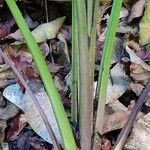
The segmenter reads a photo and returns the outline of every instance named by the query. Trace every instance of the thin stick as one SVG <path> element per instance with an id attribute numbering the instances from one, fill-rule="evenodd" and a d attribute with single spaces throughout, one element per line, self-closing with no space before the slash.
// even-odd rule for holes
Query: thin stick
<path id="1" fill-rule="evenodd" d="M 113 150 L 119 150 L 123 149 L 123 147 L 127 139 L 133 125 L 138 114 L 138 113 L 141 109 L 141 108 L 143 105 L 150 90 L 150 79 L 146 86 L 139 98 L 130 115 L 127 122 L 126 123 L 123 128 L 120 134 L 119 135 L 117 140 L 113 148 Z"/>
<path id="2" fill-rule="evenodd" d="M 65 111 L 63 104 L 59 95 L 58 90 L 57 90 L 52 77 L 50 73 L 47 65 L 38 46 L 29 29 L 23 17 L 14 0 L 6 0 L 6 2 L 8 6 L 11 11 L 14 18 L 15 18 L 16 22 L 18 25 L 23 36 L 30 51 L 36 64 L 38 69 L 44 85 L 50 100 L 56 119 L 59 129 L 63 141 L 63 145 L 64 149 L 69 150 L 76 150 L 76 146 L 72 131 L 67 117 Z"/>
<path id="3" fill-rule="evenodd" d="M 48 11 L 47 0 L 45 0 L 44 5 L 45 3 L 45 9 L 46 21 L 48 24 L 49 20 L 49 16 Z"/>
<path id="4" fill-rule="evenodd" d="M 113 46 L 115 38 L 115 36 L 119 19 L 119 16 L 122 4 L 122 0 L 114 0 L 113 3 L 112 10 L 108 26 L 108 28 L 104 45 L 103 53 L 100 67 L 100 71 L 99 75 L 97 91 L 96 95 L 96 99 L 98 96 L 98 108 L 97 112 L 96 123 L 95 130 L 100 132 L 98 133 L 102 134 L 103 132 L 103 128 L 104 114 L 105 104 L 107 89 L 109 74 L 110 67 L 112 55 L 113 50 Z"/>
<path id="5" fill-rule="evenodd" d="M 36 106 L 43 121 L 44 122 L 47 129 L 50 137 L 52 141 L 52 143 L 54 147 L 54 149 L 59 150 L 61 150 L 60 146 L 51 127 L 51 126 L 43 110 L 39 104 L 36 98 L 29 87 L 28 86 L 26 82 L 19 71 L 17 69 L 15 66 L 13 61 L 5 55 L 4 54 L 1 48 L 0 49 L 0 54 L 3 58 L 5 62 L 9 65 L 10 65 L 10 66 L 21 82 L 26 89 L 28 93 L 31 97 Z"/>

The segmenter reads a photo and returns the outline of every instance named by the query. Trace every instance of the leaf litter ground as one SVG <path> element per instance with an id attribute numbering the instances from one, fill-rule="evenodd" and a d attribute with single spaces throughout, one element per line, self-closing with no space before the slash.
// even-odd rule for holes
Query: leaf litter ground
<path id="1" fill-rule="evenodd" d="M 124 0 L 120 15 L 118 30 L 116 35 L 116 39 L 111 66 L 110 75 L 107 93 L 104 128 L 104 134 L 101 148 L 104 150 L 109 150 L 115 143 L 117 138 L 137 100 L 138 97 L 141 93 L 150 78 L 150 50 L 149 43 L 150 13 L 150 4 L 145 0 L 138 0 L 134 2 L 128 0 Z M 48 2 L 48 17 L 49 22 L 47 24 L 46 20 L 45 9 L 43 1 L 33 0 L 35 1 L 23 1 L 17 2 L 22 12 L 27 24 L 32 31 L 32 33 L 41 49 L 42 53 L 45 58 L 50 71 L 52 74 L 57 88 L 63 101 L 63 102 L 69 121 L 71 116 L 70 112 L 71 106 L 70 96 L 71 96 L 70 86 L 71 82 L 71 66 L 70 62 L 71 54 L 71 4 L 68 2 Z M 37 109 L 22 83 L 15 74 L 7 63 L 6 64 L 1 56 L 0 63 L 0 137 L 1 147 L 13 150 L 46 149 L 44 150 L 52 149 L 51 140 L 48 134 L 45 126 L 41 119 Z M 44 110 L 49 121 L 60 144 L 62 143 L 55 118 L 51 108 L 51 104 L 47 104 L 48 99 L 32 57 L 27 47 L 24 43 L 24 40 L 19 31 L 16 24 L 4 2 L 0 2 L 0 45 L 5 55 L 14 62 L 16 69 L 18 70 L 25 80 Z M 97 86 L 98 69 L 100 64 L 103 46 L 109 18 L 110 16 L 111 0 L 100 3 L 99 16 L 97 17 L 102 17 L 101 22 L 97 21 L 97 42 L 96 49 L 95 72 L 95 91 Z M 125 147 L 129 149 L 138 146 L 140 150 L 143 146 L 145 150 L 149 150 L 148 149 L 146 144 L 140 145 L 133 142 L 136 138 L 135 131 L 138 130 L 135 124 L 135 128 L 131 132 L 131 136 Z M 148 94 L 146 103 L 143 106 L 142 110 L 138 115 L 136 121 L 141 120 L 150 113 L 150 94 Z M 79 125 L 70 122 L 79 147 L 80 144 Z M 93 102 L 95 107 L 94 111 L 96 114 L 97 101 Z M 147 134 L 150 135 L 150 127 Z M 149 137 L 146 135 L 145 140 Z M 140 138 L 139 142 L 143 143 Z M 140 131 L 144 133 L 144 129 Z"/>

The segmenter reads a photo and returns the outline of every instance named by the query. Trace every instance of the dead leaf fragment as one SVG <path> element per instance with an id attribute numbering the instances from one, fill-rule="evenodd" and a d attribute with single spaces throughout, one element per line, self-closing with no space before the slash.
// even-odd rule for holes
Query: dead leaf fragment
<path id="1" fill-rule="evenodd" d="M 35 132 L 46 141 L 50 143 L 51 143 L 51 139 L 49 135 L 46 127 L 43 121 L 35 104 L 28 93 L 23 94 L 20 88 L 17 84 L 13 85 L 12 85 L 6 88 L 5 89 L 3 92 L 4 97 L 6 98 L 17 106 L 22 110 L 24 111 L 26 117 L 28 122 Z M 60 134 L 58 127 L 53 111 L 51 104 L 47 95 L 43 88 L 39 88 L 39 90 L 35 93 L 34 93 L 36 98 L 38 102 L 41 106 L 47 117 L 55 134 L 57 139 L 58 139 L 59 143 L 63 143 L 62 142 Z"/>
<path id="2" fill-rule="evenodd" d="M 143 13 L 145 6 L 146 0 L 139 0 L 135 3 L 134 3 L 131 9 L 130 16 L 129 14 L 128 22 L 130 22 L 135 18 L 141 17 L 143 14 Z"/>
<path id="3" fill-rule="evenodd" d="M 62 18 L 59 18 L 51 22 L 42 24 L 37 27 L 37 28 L 32 31 L 32 33 L 37 43 L 40 43 L 45 41 L 49 39 L 55 38 L 57 36 L 58 32 L 62 25 L 65 19 L 65 17 L 60 17 Z M 18 45 L 24 43 L 24 40 L 20 31 L 18 29 L 16 32 L 8 35 L 7 38 L 12 38 L 17 40 L 14 44 Z"/>

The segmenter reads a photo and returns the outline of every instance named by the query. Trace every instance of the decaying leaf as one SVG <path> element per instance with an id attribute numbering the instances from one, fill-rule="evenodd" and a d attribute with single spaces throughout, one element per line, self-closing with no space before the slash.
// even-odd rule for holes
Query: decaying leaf
<path id="1" fill-rule="evenodd" d="M 140 44 L 143 45 L 148 44 L 150 40 L 150 33 L 149 35 L 150 31 L 150 14 L 149 16 L 150 12 L 150 3 L 148 0 L 147 2 L 147 6 L 145 10 L 144 15 L 140 23 L 140 32 L 139 30 Z"/>
<path id="2" fill-rule="evenodd" d="M 37 28 L 32 31 L 32 33 L 37 43 L 43 42 L 49 39 L 55 38 L 56 37 L 58 32 L 62 25 L 65 19 L 65 17 L 60 17 L 62 18 L 59 18 L 51 22 L 42 24 L 37 27 Z M 24 43 L 24 39 L 23 39 L 22 35 L 18 29 L 16 32 L 8 35 L 7 38 L 12 38 L 18 40 L 13 44 L 20 44 Z"/>
<path id="3" fill-rule="evenodd" d="M 134 3 L 131 9 L 130 16 L 129 14 L 128 22 L 130 22 L 135 18 L 141 17 L 143 14 L 143 13 L 145 6 L 146 0 L 139 0 L 135 3 Z"/>
<path id="4" fill-rule="evenodd" d="M 17 106 L 24 111 L 25 115 L 26 119 L 27 117 L 28 122 L 35 132 L 40 136 L 46 141 L 50 143 L 51 143 L 51 138 L 50 138 L 46 127 L 43 121 L 35 104 L 28 93 L 23 94 L 20 89 L 20 87 L 16 84 L 14 85 L 12 85 L 6 88 L 3 93 L 4 97 L 6 98 Z M 43 88 L 39 88 L 39 90 L 38 91 L 34 91 L 35 95 L 35 96 L 37 99 L 37 100 L 41 106 L 47 117 L 56 136 L 56 137 L 61 144 L 62 142 L 57 124 L 53 111 L 53 110 L 48 97 L 46 93 Z"/>

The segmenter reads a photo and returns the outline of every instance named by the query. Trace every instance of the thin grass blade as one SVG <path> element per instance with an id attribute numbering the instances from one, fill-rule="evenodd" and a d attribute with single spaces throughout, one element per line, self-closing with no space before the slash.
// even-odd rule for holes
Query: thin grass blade
<path id="1" fill-rule="evenodd" d="M 78 67 L 79 61 L 78 54 L 79 50 L 78 41 L 78 23 L 77 10 L 76 1 L 74 0 L 72 3 L 72 72 L 71 74 L 72 78 L 72 82 L 71 87 L 72 91 L 71 100 L 72 100 L 71 107 L 71 114 L 72 122 L 73 122 L 77 123 L 78 121 L 77 117 L 78 113 Z"/>
<path id="2" fill-rule="evenodd" d="M 38 46 L 29 29 L 26 24 L 25 19 L 24 21 L 23 17 L 14 0 L 6 0 L 6 2 L 8 6 L 20 29 L 27 44 L 27 45 L 31 52 L 33 56 L 33 58 L 37 66 L 41 77 L 51 102 L 58 125 L 62 138 L 64 149 L 69 150 L 76 150 L 76 146 L 75 142 L 66 114 L 61 100 L 51 75 L 49 71 L 43 56 Z"/>
<path id="3" fill-rule="evenodd" d="M 107 89 L 109 74 L 110 66 L 112 57 L 113 49 L 113 45 L 115 40 L 115 36 L 117 29 L 119 18 L 119 16 L 122 4 L 122 0 L 114 0 L 113 3 L 111 14 L 110 18 L 106 35 L 103 51 L 103 54 L 99 71 L 100 71 L 99 76 L 98 82 L 98 86 L 96 95 L 98 98 L 98 108 L 97 112 L 96 123 L 95 130 L 100 132 L 98 133 L 102 134 L 103 132 L 103 127 L 104 115 L 105 105 Z"/>

